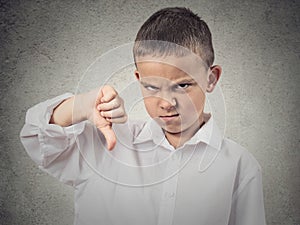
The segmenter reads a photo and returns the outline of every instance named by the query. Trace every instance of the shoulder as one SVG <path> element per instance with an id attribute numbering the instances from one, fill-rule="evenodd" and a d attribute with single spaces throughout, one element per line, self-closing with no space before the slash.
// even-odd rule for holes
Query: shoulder
<path id="1" fill-rule="evenodd" d="M 232 140 L 228 138 L 224 138 L 223 140 L 222 147 L 222 151 L 224 155 L 229 157 L 233 159 L 238 163 L 243 165 L 243 166 L 259 170 L 261 170 L 261 166 L 260 165 L 251 152 L 244 147 Z"/>
<path id="2" fill-rule="evenodd" d="M 223 159 L 223 163 L 228 165 L 228 164 L 232 165 L 230 167 L 233 171 L 235 175 L 235 181 L 240 184 L 246 182 L 246 183 L 250 181 L 252 179 L 260 175 L 262 170 L 260 165 L 258 161 L 256 159 L 251 152 L 244 147 L 234 141 L 227 138 L 224 138 L 222 144 L 222 148 L 220 154 L 220 155 Z"/>

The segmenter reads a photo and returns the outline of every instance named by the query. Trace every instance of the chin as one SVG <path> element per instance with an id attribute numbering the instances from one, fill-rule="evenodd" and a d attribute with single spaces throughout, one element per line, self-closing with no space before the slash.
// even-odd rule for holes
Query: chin
<path id="1" fill-rule="evenodd" d="M 161 128 L 166 132 L 170 133 L 171 134 L 179 134 L 183 132 L 184 130 L 182 126 L 178 125 L 179 126 L 169 125 L 169 126 L 165 124 L 160 124 Z"/>
<path id="2" fill-rule="evenodd" d="M 162 129 L 166 132 L 170 134 L 177 135 L 182 133 L 182 130 L 168 129 L 169 128 L 162 127 Z"/>

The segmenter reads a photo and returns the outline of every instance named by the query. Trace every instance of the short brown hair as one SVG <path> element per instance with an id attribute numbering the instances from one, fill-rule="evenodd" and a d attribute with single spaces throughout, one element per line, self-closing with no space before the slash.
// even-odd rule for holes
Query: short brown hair
<path id="1" fill-rule="evenodd" d="M 182 52 L 178 51 L 178 48 L 170 47 L 173 44 L 186 48 L 201 57 L 202 60 L 209 66 L 213 65 L 214 57 L 214 52 L 212 42 L 211 33 L 205 21 L 202 20 L 197 14 L 193 13 L 190 9 L 182 7 L 174 7 L 170 8 L 165 8 L 158 11 L 148 18 L 138 31 L 133 48 L 134 59 L 136 60 L 136 57 L 148 55 L 155 55 L 159 54 L 160 56 L 174 54 L 178 56 L 182 55 Z"/>

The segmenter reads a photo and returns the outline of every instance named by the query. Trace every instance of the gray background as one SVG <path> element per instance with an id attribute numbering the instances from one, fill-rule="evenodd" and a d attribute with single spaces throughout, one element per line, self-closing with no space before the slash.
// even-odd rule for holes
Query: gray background
<path id="1" fill-rule="evenodd" d="M 132 1 L 121 0 L 113 1 L 104 0 L 100 1 L 38 1 L 4 1 L 0 0 L 0 11 L 1 46 L 0 53 L 1 70 L 0 139 L 1 143 L 0 150 L 0 224 L 14 224 L 18 225 L 45 224 L 65 225 L 73 223 L 73 190 L 40 171 L 27 155 L 19 140 L 19 133 L 24 121 L 26 110 L 31 106 L 39 102 L 63 93 L 73 91 L 84 71 L 96 57 L 115 47 L 134 40 L 135 34 L 145 19 L 158 9 L 169 6 L 184 6 L 189 7 L 205 19 L 212 30 L 217 63 L 223 67 L 223 76 L 220 83 L 226 101 L 227 119 L 226 136 L 238 142 L 252 152 L 263 168 L 264 193 L 266 214 L 268 224 L 300 224 L 299 203 L 300 196 L 299 161 L 299 80 L 299 1 L 288 0 L 284 1 L 267 0 L 263 1 L 225 1 L 221 0 L 153 1 L 140 0 Z"/>

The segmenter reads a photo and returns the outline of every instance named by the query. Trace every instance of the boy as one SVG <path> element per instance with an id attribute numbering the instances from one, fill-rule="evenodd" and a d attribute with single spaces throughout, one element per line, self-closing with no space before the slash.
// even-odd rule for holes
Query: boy
<path id="1" fill-rule="evenodd" d="M 145 107 L 152 120 L 145 122 L 127 121 L 123 101 L 113 87 L 109 86 L 74 96 L 69 93 L 39 104 L 29 110 L 26 117 L 26 122 L 21 133 L 21 139 L 28 153 L 42 169 L 75 188 L 75 225 L 92 224 L 169 225 L 195 224 L 208 225 L 234 224 L 249 225 L 265 225 L 261 175 L 261 168 L 251 154 L 237 144 L 221 136 L 212 116 L 203 112 L 205 100 L 205 93 L 213 91 L 221 74 L 221 66 L 213 65 L 214 57 L 210 31 L 205 22 L 187 8 L 165 8 L 152 15 L 143 25 L 138 32 L 133 50 L 136 68 L 135 75 L 140 84 Z"/>

